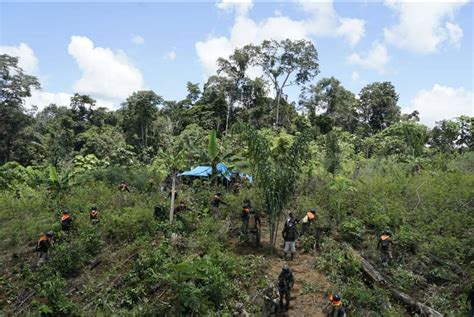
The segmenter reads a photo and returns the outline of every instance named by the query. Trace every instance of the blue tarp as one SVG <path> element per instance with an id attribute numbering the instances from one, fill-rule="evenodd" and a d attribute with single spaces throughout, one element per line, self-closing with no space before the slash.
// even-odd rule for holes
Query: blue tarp
<path id="1" fill-rule="evenodd" d="M 212 173 L 212 167 L 210 166 L 198 166 L 188 171 L 178 174 L 178 176 L 182 176 L 203 177 L 210 177 Z M 228 180 L 230 181 L 232 174 L 232 173 L 223 162 L 216 165 L 217 170 L 218 174 L 219 174 L 224 177 Z M 253 182 L 252 176 L 251 176 L 247 174 L 238 172 L 239 176 L 243 177 L 247 177 L 250 183 L 254 183 Z"/>
<path id="2" fill-rule="evenodd" d="M 207 177 L 211 176 L 212 172 L 212 167 L 210 166 L 198 166 L 191 170 L 178 174 L 178 176 L 186 176 L 203 177 Z M 227 167 L 222 163 L 220 163 L 216 165 L 217 170 L 218 174 L 219 174 L 224 177 L 228 180 L 230 180 L 232 174 Z"/>

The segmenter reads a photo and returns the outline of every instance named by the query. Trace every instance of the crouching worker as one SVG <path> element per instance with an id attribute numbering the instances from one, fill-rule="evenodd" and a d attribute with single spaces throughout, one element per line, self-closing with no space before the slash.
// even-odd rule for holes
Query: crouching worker
<path id="1" fill-rule="evenodd" d="M 37 244 L 36 249 L 38 253 L 39 257 L 38 266 L 42 264 L 44 262 L 49 260 L 49 249 L 54 246 L 53 238 L 54 236 L 54 231 L 50 231 L 45 234 L 43 233 L 40 237 Z"/>
<path id="2" fill-rule="evenodd" d="M 188 209 L 186 204 L 184 201 L 180 201 L 179 205 L 174 209 L 174 216 L 177 221 L 179 221 L 183 222 L 183 212 L 187 211 Z"/>
<path id="3" fill-rule="evenodd" d="M 99 221 L 98 212 L 97 207 L 92 207 L 90 211 L 90 220 L 92 224 L 97 224 Z"/>
<path id="4" fill-rule="evenodd" d="M 262 315 L 264 317 L 268 317 L 276 314 L 278 310 L 278 297 L 277 290 L 274 284 L 270 283 L 264 291 L 263 294 L 264 303 Z"/>

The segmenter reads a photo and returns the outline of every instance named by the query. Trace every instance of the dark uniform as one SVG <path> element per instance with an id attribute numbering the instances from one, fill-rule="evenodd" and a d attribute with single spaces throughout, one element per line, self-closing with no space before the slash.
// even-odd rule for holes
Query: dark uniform
<path id="1" fill-rule="evenodd" d="M 213 198 L 210 203 L 212 212 L 215 217 L 219 217 L 220 214 L 219 207 L 220 204 L 227 205 L 227 203 L 226 203 L 221 199 L 222 195 L 221 193 L 217 193 Z"/>
<path id="2" fill-rule="evenodd" d="M 61 227 L 63 231 L 68 232 L 71 230 L 72 226 L 73 220 L 70 213 L 66 211 L 62 213 L 63 214 L 61 218 Z"/>
<path id="3" fill-rule="evenodd" d="M 287 265 L 284 266 L 278 278 L 279 305 L 281 309 L 287 310 L 289 309 L 291 288 L 293 287 L 294 283 L 294 279 L 293 275 L 291 271 Z M 283 303 L 285 300 L 285 304 Z"/>
<path id="4" fill-rule="evenodd" d="M 346 316 L 345 309 L 342 303 L 342 301 L 339 295 L 335 294 L 331 294 L 329 298 L 330 302 L 328 305 L 327 310 L 327 316 L 330 317 L 344 317 Z"/>
<path id="5" fill-rule="evenodd" d="M 381 261 L 384 266 L 387 266 L 389 262 L 392 258 L 392 246 L 393 242 L 391 238 L 390 232 L 386 231 L 384 231 L 382 235 L 380 237 L 378 242 L 377 247 L 381 252 Z"/>
<path id="6" fill-rule="evenodd" d="M 296 221 L 290 216 L 290 217 L 285 223 L 284 228 L 282 233 L 284 241 L 285 241 L 284 252 L 284 259 L 286 259 L 288 251 L 289 252 L 291 252 L 291 260 L 293 260 L 296 250 L 295 242 L 297 237 L 296 225 Z"/>
<path id="7" fill-rule="evenodd" d="M 469 311 L 468 316 L 470 317 L 474 317 L 474 284 L 468 294 L 467 301 L 467 302 L 469 306 Z"/>
<path id="8" fill-rule="evenodd" d="M 128 185 L 124 182 L 126 181 L 122 181 L 119 185 L 119 190 L 122 192 L 126 192 L 124 191 L 130 192 Z"/>
<path id="9" fill-rule="evenodd" d="M 92 224 L 95 224 L 99 222 L 99 218 L 98 211 L 96 207 L 92 207 L 90 211 L 90 220 Z"/>
<path id="10" fill-rule="evenodd" d="M 39 260 L 38 264 L 40 264 L 45 261 L 49 261 L 49 250 L 54 244 L 52 239 L 55 233 L 51 232 L 47 232 L 49 233 L 43 234 L 41 235 L 39 239 L 36 248 L 37 253 L 38 252 L 39 256 Z"/>
<path id="11" fill-rule="evenodd" d="M 182 200 L 179 205 L 174 209 L 174 215 L 178 221 L 179 220 L 182 221 L 182 215 L 181 213 L 187 210 L 187 205 Z"/>
<path id="12" fill-rule="evenodd" d="M 272 283 L 267 286 L 268 287 L 264 290 L 263 295 L 264 303 L 262 315 L 266 317 L 270 316 L 276 313 L 278 308 L 278 296 L 277 291 L 275 285 Z"/>

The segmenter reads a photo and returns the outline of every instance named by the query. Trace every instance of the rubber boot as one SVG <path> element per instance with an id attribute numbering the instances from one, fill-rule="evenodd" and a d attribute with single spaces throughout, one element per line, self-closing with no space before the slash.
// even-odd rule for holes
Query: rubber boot
<path id="1" fill-rule="evenodd" d="M 293 261 L 294 257 L 294 253 L 291 253 L 290 261 Z"/>
<path id="2" fill-rule="evenodd" d="M 287 259 L 287 254 L 288 253 L 284 252 L 284 257 L 283 257 L 286 262 Z"/>

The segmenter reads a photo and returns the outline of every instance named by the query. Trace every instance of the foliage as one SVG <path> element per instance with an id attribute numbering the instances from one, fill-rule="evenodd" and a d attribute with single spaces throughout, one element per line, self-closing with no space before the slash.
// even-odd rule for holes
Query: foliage
<path id="1" fill-rule="evenodd" d="M 40 289 L 39 291 L 40 295 L 46 297 L 47 303 L 43 304 L 38 307 L 38 311 L 41 316 L 68 316 L 73 315 L 77 308 L 74 303 L 66 297 L 64 293 L 64 289 L 66 284 L 63 278 L 58 274 L 53 274 L 49 279 L 41 283 Z"/>
<path id="2" fill-rule="evenodd" d="M 400 116 L 400 108 L 397 104 L 399 98 L 394 86 L 389 82 L 383 82 L 381 83 L 375 83 L 367 85 L 361 90 L 360 95 L 361 112 L 360 115 L 365 126 L 366 131 L 370 134 L 373 134 L 382 130 L 397 122 Z"/>
<path id="3" fill-rule="evenodd" d="M 21 152 L 22 148 L 30 142 L 30 136 L 26 128 L 30 124 L 31 118 L 26 112 L 23 106 L 24 98 L 31 96 L 31 89 L 40 89 L 40 84 L 36 77 L 24 73 L 22 69 L 18 66 L 18 57 L 12 57 L 5 54 L 0 54 L 0 75 L 2 79 L 0 89 L 0 162 L 5 163 L 12 160 L 20 160 L 20 163 L 27 163 L 31 161 L 32 157 L 24 156 Z"/>
<path id="4" fill-rule="evenodd" d="M 288 39 L 279 42 L 275 40 L 266 40 L 258 47 L 256 47 L 257 53 L 255 64 L 261 67 L 265 75 L 271 82 L 276 92 L 276 115 L 275 126 L 279 127 L 279 112 L 280 100 L 286 87 L 294 84 L 299 85 L 304 84 L 316 76 L 319 72 L 318 56 L 317 51 L 313 44 L 309 41 L 305 40 L 301 40 L 293 41 Z"/>
<path id="5" fill-rule="evenodd" d="M 242 140 L 247 144 L 247 155 L 251 163 L 256 185 L 262 191 L 265 203 L 265 208 L 270 218 L 270 224 L 271 242 L 274 247 L 276 240 L 276 232 L 281 215 L 283 210 L 289 202 L 294 192 L 295 185 L 301 170 L 301 164 L 305 156 L 309 140 L 308 134 L 300 134 L 290 143 L 284 134 L 274 139 L 274 143 L 273 148 L 267 139 L 248 126 L 240 126 L 238 130 L 241 134 Z"/>

